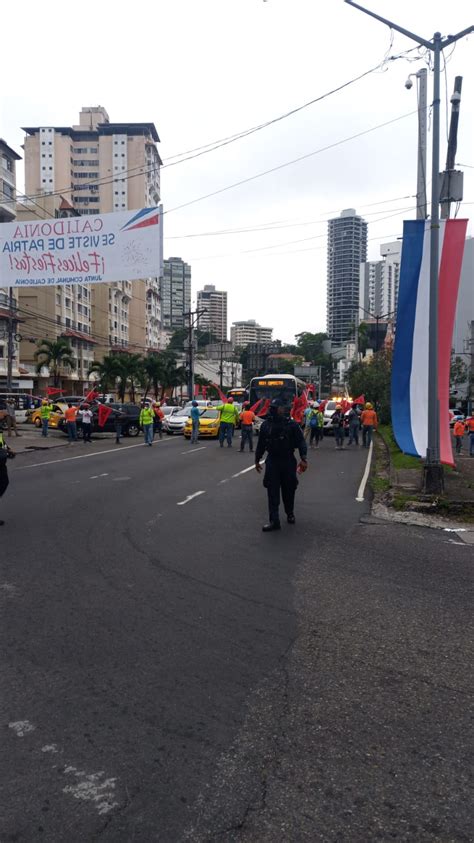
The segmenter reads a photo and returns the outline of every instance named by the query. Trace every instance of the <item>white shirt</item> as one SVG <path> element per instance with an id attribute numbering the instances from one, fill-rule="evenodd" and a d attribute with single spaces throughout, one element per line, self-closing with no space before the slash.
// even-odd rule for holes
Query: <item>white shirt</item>
<path id="1" fill-rule="evenodd" d="M 92 411 L 88 409 L 84 410 L 79 411 L 79 415 L 81 416 L 82 422 L 84 424 L 91 424 L 93 415 Z"/>

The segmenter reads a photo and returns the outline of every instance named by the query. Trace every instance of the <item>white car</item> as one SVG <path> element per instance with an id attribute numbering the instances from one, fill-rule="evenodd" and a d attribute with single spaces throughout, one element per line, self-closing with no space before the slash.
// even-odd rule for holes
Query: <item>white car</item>
<path id="1" fill-rule="evenodd" d="M 163 429 L 168 435 L 179 434 L 183 434 L 186 422 L 190 415 L 192 407 L 180 409 L 175 413 L 165 416 L 163 423 Z"/>

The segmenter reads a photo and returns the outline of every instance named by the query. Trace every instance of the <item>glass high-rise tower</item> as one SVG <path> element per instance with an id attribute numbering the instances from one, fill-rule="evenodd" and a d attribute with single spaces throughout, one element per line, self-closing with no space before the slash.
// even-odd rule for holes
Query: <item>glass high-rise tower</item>
<path id="1" fill-rule="evenodd" d="M 367 224 L 352 208 L 341 211 L 340 216 L 328 221 L 327 291 L 327 331 L 330 339 L 337 344 L 343 344 L 353 337 L 359 305 L 360 264 L 367 260 Z"/>

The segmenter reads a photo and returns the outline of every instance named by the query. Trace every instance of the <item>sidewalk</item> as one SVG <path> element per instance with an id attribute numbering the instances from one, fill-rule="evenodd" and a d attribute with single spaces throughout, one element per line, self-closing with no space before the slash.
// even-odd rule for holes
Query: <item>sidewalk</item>
<path id="1" fill-rule="evenodd" d="M 29 424 L 20 424 L 18 427 L 20 436 L 10 435 L 4 434 L 5 440 L 17 456 L 18 455 L 35 451 L 46 450 L 68 446 L 68 439 L 66 435 L 60 431 L 55 429 L 49 429 L 47 437 L 43 437 L 40 430 Z M 109 434 L 102 433 L 93 435 L 93 440 L 99 441 L 113 439 L 115 434 Z"/>

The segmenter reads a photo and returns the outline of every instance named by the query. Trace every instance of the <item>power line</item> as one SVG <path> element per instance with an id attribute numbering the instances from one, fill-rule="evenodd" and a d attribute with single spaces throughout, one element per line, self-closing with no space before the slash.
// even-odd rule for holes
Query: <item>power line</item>
<path id="1" fill-rule="evenodd" d="M 181 204 L 164 212 L 168 214 L 221 194 L 227 191 L 251 182 L 257 179 L 275 172 L 316 155 L 329 150 L 373 132 L 377 130 L 393 124 L 417 113 L 416 110 L 401 115 L 388 121 L 382 123 L 330 144 L 286 162 L 226 186 L 217 190 Z"/>

